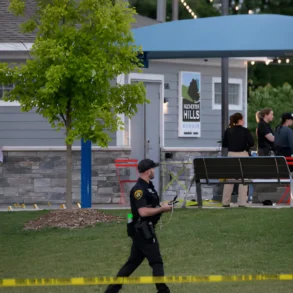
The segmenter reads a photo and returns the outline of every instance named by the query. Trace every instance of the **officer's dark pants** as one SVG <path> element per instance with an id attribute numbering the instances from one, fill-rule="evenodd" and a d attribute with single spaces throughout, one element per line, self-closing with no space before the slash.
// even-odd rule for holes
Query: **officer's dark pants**
<path id="1" fill-rule="evenodd" d="M 117 275 L 117 277 L 129 277 L 139 266 L 145 258 L 148 260 L 149 264 L 152 268 L 153 272 L 153 276 L 164 276 L 163 260 L 160 253 L 159 244 L 156 238 L 154 243 L 153 240 L 145 240 L 137 231 L 135 235 L 136 236 L 132 237 L 133 242 L 132 244 L 130 257 L 120 270 Z M 104 293 L 114 293 L 119 292 L 123 285 L 110 285 Z M 166 293 L 170 292 L 170 291 L 166 284 L 156 284 L 157 292 L 160 293 Z"/>

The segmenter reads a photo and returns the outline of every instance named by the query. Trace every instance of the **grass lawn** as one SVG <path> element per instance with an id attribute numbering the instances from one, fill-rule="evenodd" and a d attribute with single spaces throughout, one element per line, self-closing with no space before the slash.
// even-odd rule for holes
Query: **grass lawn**
<path id="1" fill-rule="evenodd" d="M 205 210 L 199 211 L 195 209 L 181 210 L 176 210 L 170 223 L 161 230 L 157 231 L 165 264 L 166 275 L 246 274 L 270 274 L 293 273 L 293 225 L 292 209 L 231 209 L 224 210 Z M 125 223 L 117 224 L 110 223 L 104 224 L 99 224 L 95 227 L 77 230 L 62 230 L 56 229 L 40 231 L 22 231 L 23 223 L 43 213 L 34 212 L 0 213 L 0 278 L 21 278 L 101 276 L 114 276 L 129 254 L 130 241 L 125 232 Z M 235 293 L 252 292 L 271 293 L 280 292 L 293 293 L 293 281 L 260 281 L 258 282 L 199 284 L 169 284 L 173 293 L 183 293 L 231 292 Z M 92 286 L 88 287 L 54 287 L 0 288 L 0 293 L 60 293 L 76 293 L 103 292 L 105 287 Z M 124 287 L 123 292 L 135 293 L 139 292 L 156 292 L 154 285 L 129 285 Z M 146 261 L 133 275 L 151 275 L 151 271 Z M 128 211 L 105 211 L 109 213 L 126 217 Z M 164 215 L 163 222 L 168 222 L 169 215 Z"/>

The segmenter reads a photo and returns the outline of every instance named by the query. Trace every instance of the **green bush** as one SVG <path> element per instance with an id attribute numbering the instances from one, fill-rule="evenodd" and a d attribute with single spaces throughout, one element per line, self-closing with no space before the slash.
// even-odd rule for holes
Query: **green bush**
<path id="1" fill-rule="evenodd" d="M 272 87 L 270 84 L 264 87 L 259 87 L 254 90 L 249 90 L 248 116 L 248 127 L 254 136 L 255 138 L 255 131 L 257 124 L 255 116 L 256 112 L 262 109 L 267 107 L 272 109 L 274 113 L 274 119 L 271 124 L 273 131 L 280 122 L 282 113 L 287 112 L 293 112 L 293 89 L 291 85 L 286 82 L 283 86 L 277 87 Z"/>

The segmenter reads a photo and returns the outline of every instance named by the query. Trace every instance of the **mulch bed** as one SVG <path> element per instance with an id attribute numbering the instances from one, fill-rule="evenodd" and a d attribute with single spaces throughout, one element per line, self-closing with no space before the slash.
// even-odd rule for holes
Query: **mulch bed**
<path id="1" fill-rule="evenodd" d="M 105 223 L 114 222 L 119 223 L 124 220 L 123 218 L 111 215 L 105 214 L 99 211 L 91 209 L 80 209 L 76 210 L 69 211 L 63 210 L 52 211 L 44 215 L 37 219 L 30 221 L 24 225 L 24 230 L 39 230 L 45 228 L 67 228 L 71 229 L 80 228 L 91 226 L 93 226 L 97 223 Z"/>

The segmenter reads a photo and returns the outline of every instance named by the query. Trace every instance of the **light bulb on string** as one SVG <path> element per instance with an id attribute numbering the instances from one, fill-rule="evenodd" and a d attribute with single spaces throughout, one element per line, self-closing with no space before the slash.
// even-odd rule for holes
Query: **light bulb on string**
<path id="1" fill-rule="evenodd" d="M 237 7 L 236 5 L 235 10 L 238 11 L 239 9 L 238 5 Z"/>
<path id="2" fill-rule="evenodd" d="M 282 61 L 280 58 L 278 61 L 279 65 Z"/>
<path id="3" fill-rule="evenodd" d="M 290 63 L 290 60 L 288 59 L 286 59 L 286 63 Z"/>
<path id="4" fill-rule="evenodd" d="M 255 63 L 255 61 L 251 61 L 251 65 L 254 65 Z"/>
<path id="5" fill-rule="evenodd" d="M 185 7 L 186 9 L 190 14 L 193 18 L 197 18 L 197 17 L 191 8 L 187 3 L 187 2 L 184 1 L 186 0 L 181 0 L 181 2 Z"/>
<path id="6" fill-rule="evenodd" d="M 251 10 L 248 11 L 249 14 L 253 14 L 253 11 Z"/>

